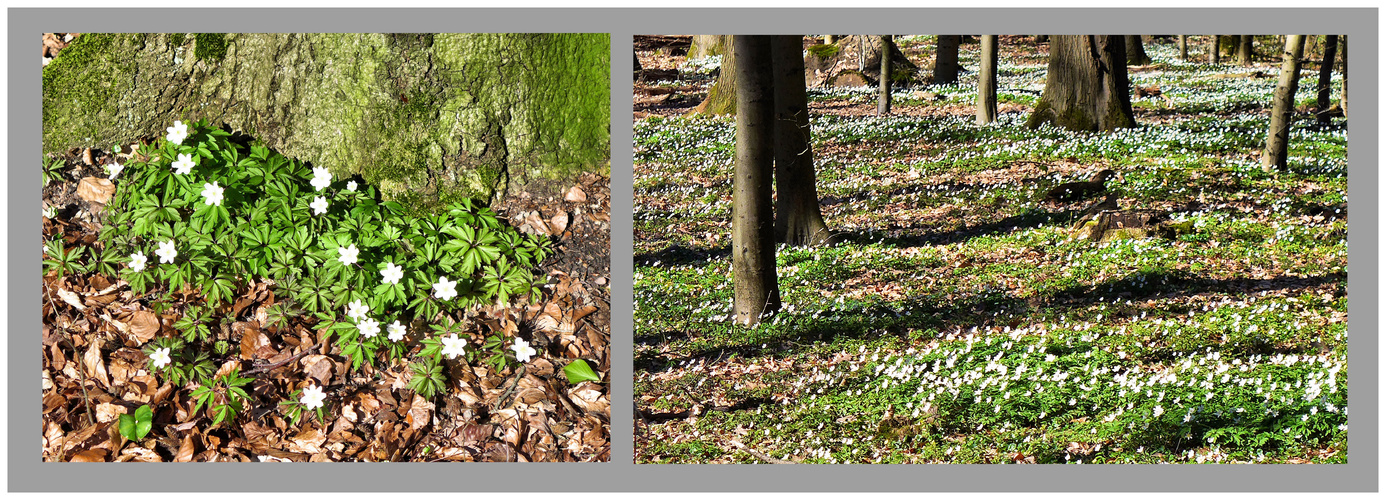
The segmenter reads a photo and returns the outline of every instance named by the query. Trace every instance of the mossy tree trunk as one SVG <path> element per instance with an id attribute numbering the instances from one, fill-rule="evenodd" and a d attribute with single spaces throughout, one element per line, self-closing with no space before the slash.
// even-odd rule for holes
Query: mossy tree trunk
<path id="1" fill-rule="evenodd" d="M 737 57 L 735 65 L 723 71 L 737 73 L 737 87 L 736 142 L 732 232 L 732 260 L 734 292 L 734 312 L 737 322 L 746 325 L 756 325 L 766 315 L 779 309 L 780 301 L 775 259 L 774 224 L 771 200 L 771 187 L 774 157 L 775 101 L 773 82 L 770 36 L 736 35 L 732 41 Z"/>
<path id="2" fill-rule="evenodd" d="M 1126 53 L 1127 57 L 1126 62 L 1130 65 L 1141 66 L 1146 65 L 1151 63 L 1151 59 L 1144 50 L 1142 40 L 1140 35 L 1125 35 L 1125 39 Z"/>
<path id="3" fill-rule="evenodd" d="M 774 225 L 776 241 L 798 246 L 813 246 L 828 243 L 831 236 L 821 213 L 816 188 L 816 175 L 813 156 L 801 36 L 772 36 L 772 65 L 775 102 L 775 221 Z"/>
<path id="4" fill-rule="evenodd" d="M 1305 37 L 1304 35 L 1288 35 L 1282 56 L 1283 60 L 1279 81 L 1273 96 L 1272 112 L 1265 150 L 1263 154 L 1263 169 L 1267 171 L 1285 170 L 1287 166 L 1288 138 L 1294 110 L 1294 96 L 1297 90 Z"/>
<path id="5" fill-rule="evenodd" d="M 1317 92 L 1317 122 L 1326 125 L 1331 121 L 1327 111 L 1330 107 L 1331 95 L 1331 85 L 1333 68 L 1337 55 L 1338 39 L 1337 35 L 1326 35 L 1324 47 L 1324 53 L 1321 60 Z"/>
<path id="6" fill-rule="evenodd" d="M 357 174 L 381 186 L 386 195 L 417 206 L 468 198 L 488 199 L 507 188 L 555 192 L 581 172 L 610 169 L 610 38 L 607 34 L 132 34 L 86 33 L 43 70 L 44 148 L 47 153 L 160 135 L 175 120 L 203 120 L 251 135 L 288 156 L 327 168 L 338 176 Z"/>
<path id="7" fill-rule="evenodd" d="M 959 70 L 959 47 L 962 39 L 962 35 L 938 35 L 936 41 L 936 56 L 933 76 L 935 84 L 950 84 L 957 82 Z"/>
<path id="8" fill-rule="evenodd" d="M 700 47 L 699 51 L 712 51 L 711 46 L 715 46 L 722 56 L 722 63 L 717 80 L 709 90 L 706 98 L 694 109 L 694 113 L 713 115 L 735 114 L 737 107 L 737 73 L 731 69 L 735 67 L 735 55 L 734 43 L 735 35 L 697 35 L 694 40 L 703 40 L 700 45 L 695 42 L 695 47 Z"/>
<path id="9" fill-rule="evenodd" d="M 981 66 L 979 75 L 977 107 L 976 111 L 977 123 L 983 125 L 993 123 L 997 117 L 997 69 L 999 53 L 998 42 L 1000 38 L 996 35 L 982 35 L 981 40 Z"/>
<path id="10" fill-rule="evenodd" d="M 891 106 L 891 77 L 892 73 L 891 64 L 891 57 L 880 57 L 880 71 L 877 115 L 882 116 L 889 115 Z M 884 35 L 880 37 L 880 43 L 883 48 L 883 53 L 890 53 L 894 47 L 891 35 Z"/>
<path id="11" fill-rule="evenodd" d="M 1046 122 L 1071 131 L 1105 131 L 1136 126 L 1130 101 L 1130 86 L 1127 78 L 1123 37 L 1118 35 L 1056 35 L 1051 38 L 1047 81 L 1041 97 L 1027 122 L 1027 128 L 1037 128 Z"/>
<path id="12" fill-rule="evenodd" d="M 691 41 L 691 45 L 688 53 L 688 57 L 693 58 L 700 58 L 717 55 L 724 55 L 731 47 L 730 41 L 731 35 L 694 35 Z M 725 68 L 730 68 L 730 65 L 724 65 Z"/>

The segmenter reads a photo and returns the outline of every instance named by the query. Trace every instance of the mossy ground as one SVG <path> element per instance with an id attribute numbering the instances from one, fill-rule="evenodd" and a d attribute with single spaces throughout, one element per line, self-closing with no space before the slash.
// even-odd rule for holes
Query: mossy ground
<path id="1" fill-rule="evenodd" d="M 1311 128 L 1307 115 L 1295 121 L 1288 172 L 1267 175 L 1258 165 L 1274 78 L 1220 78 L 1230 68 L 1178 61 L 1174 42 L 1153 42 L 1146 47 L 1159 69 L 1132 74 L 1134 85 L 1159 85 L 1169 98 L 1133 102 L 1139 127 L 1105 135 L 1022 127 L 1043 83 L 1043 52 L 1020 37 L 1003 37 L 1000 73 L 1001 120 L 989 128 L 974 125 L 975 72 L 956 85 L 898 90 L 901 99 L 923 90 L 939 93 L 938 100 L 899 99 L 899 116 L 876 118 L 872 89 L 811 90 L 812 129 L 822 210 L 830 228 L 845 234 L 845 243 L 824 249 L 777 248 L 777 269 L 785 310 L 751 330 L 731 324 L 730 219 L 734 122 L 729 119 L 645 117 L 635 122 L 635 394 L 646 421 L 636 421 L 637 463 L 719 463 L 759 461 L 730 443 L 735 441 L 777 458 L 816 463 L 1058 463 L 1345 462 L 1347 455 L 1346 215 L 1330 208 L 1346 199 L 1346 132 L 1340 121 L 1326 129 Z M 1050 185 L 1086 177 L 1105 167 L 1122 173 L 1120 206 L 1166 210 L 1195 231 L 1173 240 L 1137 239 L 1095 245 L 1073 239 L 1069 228 L 1082 206 L 1053 206 L 1038 202 Z M 928 57 L 933 37 L 901 37 L 906 55 Z M 963 50 L 963 65 L 975 69 L 976 57 Z"/>

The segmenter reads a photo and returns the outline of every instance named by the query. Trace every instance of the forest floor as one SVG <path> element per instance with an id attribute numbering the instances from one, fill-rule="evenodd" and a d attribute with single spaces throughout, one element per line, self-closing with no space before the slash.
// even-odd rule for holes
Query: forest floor
<path id="1" fill-rule="evenodd" d="M 252 380 L 246 387 L 250 399 L 235 420 L 214 425 L 210 406 L 195 412 L 194 385 L 178 386 L 149 371 L 149 356 L 139 348 L 154 338 L 176 335 L 179 317 L 203 299 L 195 289 L 171 293 L 157 306 L 152 299 L 157 292 L 137 295 L 119 275 L 87 271 L 60 275 L 45 264 L 43 292 L 43 461 L 610 461 L 610 193 L 608 177 L 586 174 L 559 199 L 515 192 L 492 207 L 520 231 L 550 236 L 557 251 L 534 272 L 544 284 L 542 294 L 514 304 L 473 309 L 454 318 L 467 325 L 473 350 L 489 335 L 530 338 L 539 353 L 520 370 L 512 364 L 499 370 L 480 362 L 442 394 L 428 400 L 409 388 L 408 356 L 355 369 L 314 317 L 294 316 L 285 327 L 266 324 L 267 310 L 291 302 L 268 279 L 243 286 L 219 315 L 210 340 L 219 374 L 238 368 Z M 104 212 L 102 186 L 109 163 L 129 161 L 130 147 L 118 152 L 84 148 L 45 158 L 43 241 L 61 238 L 64 249 L 98 254 Z M 282 408 L 293 388 L 310 379 L 326 387 L 328 404 L 325 422 L 308 415 L 292 424 Z M 143 439 L 129 440 L 118 431 L 118 420 L 145 404 L 153 408 L 152 429 Z M 568 383 L 563 367 L 578 359 L 589 361 L 601 382 Z M 63 46 L 63 35 L 45 37 L 45 56 Z M 125 142 L 149 144 L 150 137 Z"/>
<path id="2" fill-rule="evenodd" d="M 1279 62 L 1260 55 L 1252 67 L 1180 61 L 1173 40 L 1155 40 L 1145 47 L 1155 62 L 1129 70 L 1133 86 L 1161 91 L 1132 101 L 1140 128 L 1103 135 L 1023 127 L 1045 84 L 1047 46 L 1026 37 L 1002 37 L 999 78 L 1000 120 L 989 127 L 974 124 L 977 42 L 962 45 L 963 74 L 957 84 L 897 88 L 892 116 L 877 118 L 875 88 L 811 88 L 809 98 L 820 210 L 844 242 L 821 248 L 777 247 L 777 271 L 784 308 L 754 329 L 731 323 L 730 240 L 734 119 L 687 115 L 713 84 L 717 59 L 687 60 L 687 37 L 635 37 L 641 67 L 634 91 L 635 368 L 636 460 L 641 463 L 1272 463 L 1345 462 L 1347 457 L 1346 120 L 1315 127 L 1312 114 L 1295 115 L 1287 172 L 1265 173 L 1259 164 Z M 1040 200 L 1054 184 L 1085 179 L 1105 168 L 1121 175 L 1108 183 L 1121 209 L 1154 209 L 1193 230 L 1175 237 L 1089 242 L 1070 228 L 1087 203 L 1057 204 Z M 933 36 L 906 36 L 897 41 L 912 61 L 933 60 Z M 1313 102 L 1317 67 L 1306 63 L 1297 103 Z M 1206 40 L 1193 36 L 1190 59 L 1203 61 Z"/>

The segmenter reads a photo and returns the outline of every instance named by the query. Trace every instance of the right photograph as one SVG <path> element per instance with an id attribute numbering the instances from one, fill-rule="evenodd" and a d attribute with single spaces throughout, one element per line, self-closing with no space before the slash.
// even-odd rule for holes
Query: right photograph
<path id="1" fill-rule="evenodd" d="M 638 35 L 634 37 L 634 459 L 639 464 L 1097 463 L 1346 463 L 1348 455 L 1347 36 L 1321 35 Z"/>

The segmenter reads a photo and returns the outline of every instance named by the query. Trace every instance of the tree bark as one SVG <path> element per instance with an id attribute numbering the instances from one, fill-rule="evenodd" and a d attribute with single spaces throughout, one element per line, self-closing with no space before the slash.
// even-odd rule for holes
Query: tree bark
<path id="1" fill-rule="evenodd" d="M 956 83 L 958 78 L 959 70 L 959 47 L 962 39 L 962 35 L 938 35 L 936 41 L 936 59 L 933 74 L 934 83 L 942 85 Z"/>
<path id="2" fill-rule="evenodd" d="M 775 235 L 777 241 L 797 246 L 815 246 L 830 242 L 830 234 L 822 215 L 816 190 L 816 175 L 813 158 L 801 36 L 772 36 L 772 65 L 776 115 L 775 126 Z"/>
<path id="3" fill-rule="evenodd" d="M 1250 66 L 1252 62 L 1253 35 L 1240 35 L 1238 47 L 1238 64 L 1242 66 Z"/>
<path id="4" fill-rule="evenodd" d="M 828 44 L 830 45 L 836 43 L 837 38 L 836 35 L 825 35 L 824 38 L 824 44 Z"/>
<path id="5" fill-rule="evenodd" d="M 891 35 L 884 35 L 880 37 L 880 42 L 882 46 L 881 69 L 879 83 L 878 107 L 877 112 L 878 116 L 890 115 L 891 101 L 891 82 L 892 78 L 891 61 L 892 58 L 886 55 L 892 54 L 893 44 Z"/>
<path id="6" fill-rule="evenodd" d="M 604 34 L 205 34 L 192 35 L 88 33 L 80 37 L 43 70 L 44 150 L 61 151 L 161 135 L 172 122 L 205 120 L 255 137 L 286 156 L 330 169 L 338 178 L 356 174 L 381 187 L 384 194 L 410 206 L 429 206 L 465 197 L 490 198 L 508 188 L 534 189 L 546 183 L 558 195 L 580 172 L 610 169 L 610 37 Z"/>
<path id="7" fill-rule="evenodd" d="M 730 35 L 694 35 L 691 40 L 691 45 L 688 54 L 688 58 L 701 58 L 720 54 L 724 55 L 731 48 Z M 730 65 L 724 65 L 725 68 L 730 68 Z"/>
<path id="8" fill-rule="evenodd" d="M 1343 110 L 1344 118 L 1348 117 L 1348 67 L 1347 44 L 1347 35 L 1342 35 L 1340 41 L 1340 47 L 1342 67 L 1343 90 L 1340 100 L 1340 106 Z"/>
<path id="9" fill-rule="evenodd" d="M 780 301 L 775 263 L 774 226 L 771 202 L 771 181 L 774 157 L 774 96 L 770 36 L 736 35 L 731 42 L 738 57 L 732 72 L 737 74 L 736 148 L 732 230 L 733 248 L 734 313 L 737 322 L 749 326 L 758 324 L 762 318 L 779 309 Z"/>
<path id="10" fill-rule="evenodd" d="M 1265 151 L 1263 155 L 1263 169 L 1267 171 L 1282 170 L 1287 169 L 1287 153 L 1292 114 L 1294 110 L 1294 98 L 1298 85 L 1298 74 L 1301 68 L 1301 61 L 1304 45 L 1304 35 L 1289 35 L 1287 38 L 1279 81 L 1273 97 L 1272 113 Z"/>
<path id="11" fill-rule="evenodd" d="M 1323 54 L 1320 65 L 1317 100 L 1317 122 L 1325 126 L 1331 121 L 1327 111 L 1330 107 L 1332 71 L 1337 55 L 1338 37 L 1334 35 L 1326 35 Z"/>
<path id="12" fill-rule="evenodd" d="M 1126 53 L 1127 57 L 1126 61 L 1128 65 L 1143 66 L 1151 63 L 1151 59 L 1144 50 L 1142 40 L 1140 35 L 1125 35 L 1125 39 Z"/>
<path id="13" fill-rule="evenodd" d="M 1209 61 L 1213 64 L 1220 64 L 1220 43 L 1221 35 L 1211 35 L 1211 38 L 1209 50 Z"/>
<path id="14" fill-rule="evenodd" d="M 737 72 L 730 70 L 735 67 L 735 61 L 736 55 L 733 35 L 716 35 L 719 39 L 716 45 L 720 48 L 722 57 L 722 65 L 717 80 L 709 90 L 706 98 L 692 111 L 699 114 L 714 115 L 736 114 L 737 106 Z M 701 46 L 706 47 L 714 42 L 708 41 Z M 712 36 L 698 35 L 695 39 Z"/>
<path id="15" fill-rule="evenodd" d="M 1130 102 L 1130 87 L 1126 69 L 1123 37 L 1116 35 L 1056 35 L 1051 38 L 1047 81 L 1043 93 L 1027 123 L 1028 128 L 1037 128 L 1047 122 L 1069 130 L 1082 131 L 1105 131 L 1136 126 Z"/>
<path id="16" fill-rule="evenodd" d="M 1188 35 L 1178 35 L 1178 43 L 1180 54 L 1180 61 L 1188 61 Z"/>
<path id="17" fill-rule="evenodd" d="M 983 125 L 993 123 L 997 117 L 997 70 L 999 51 L 998 42 L 1000 38 L 996 35 L 983 35 L 981 39 L 981 66 L 979 75 L 977 108 L 976 113 L 977 123 Z"/>

